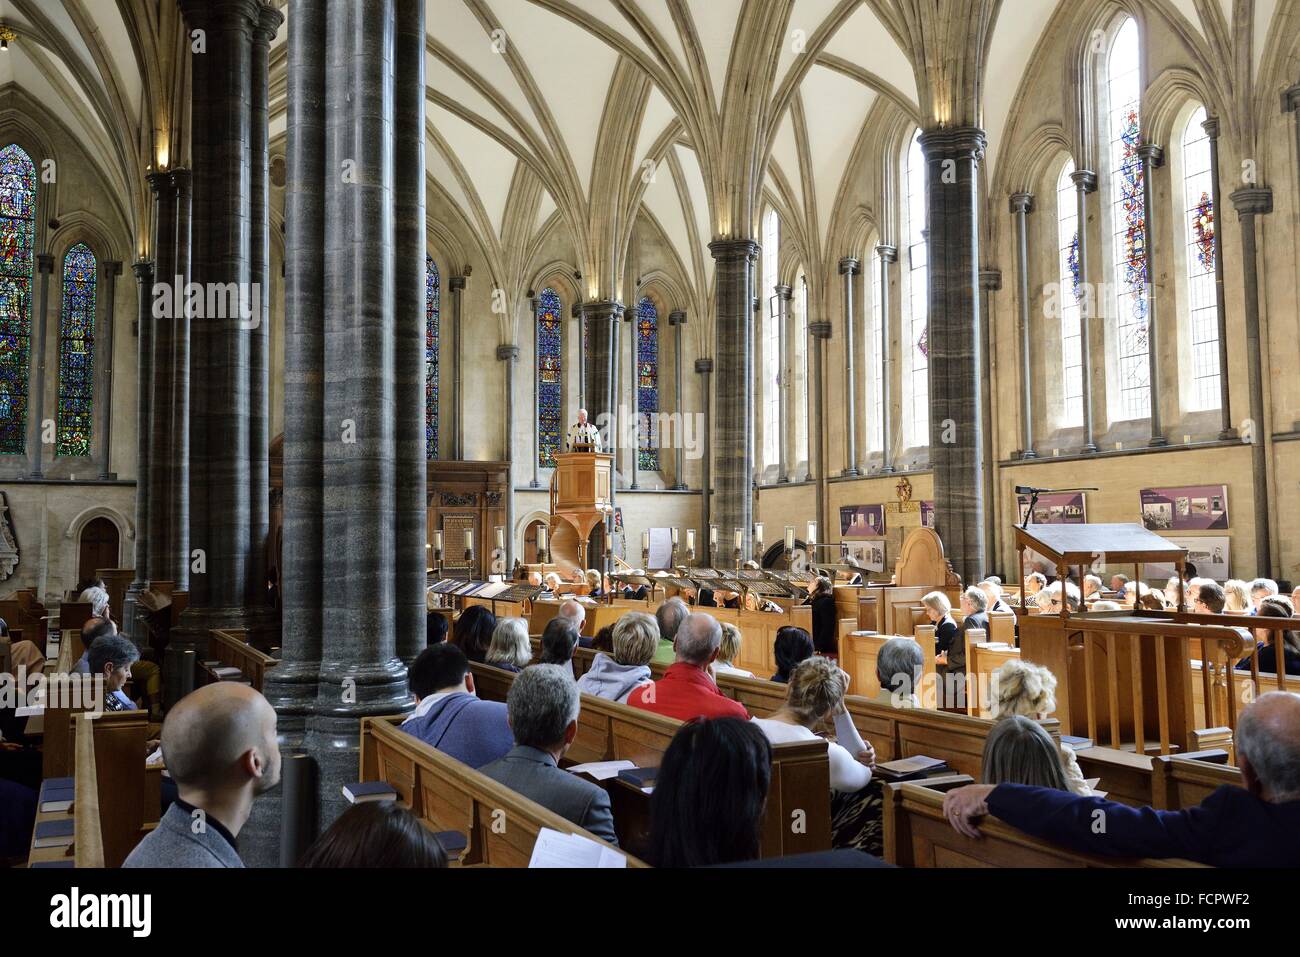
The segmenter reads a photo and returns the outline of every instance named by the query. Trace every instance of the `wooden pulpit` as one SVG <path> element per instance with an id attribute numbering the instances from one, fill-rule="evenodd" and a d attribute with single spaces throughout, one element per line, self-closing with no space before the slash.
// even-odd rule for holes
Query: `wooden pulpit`
<path id="1" fill-rule="evenodd" d="M 592 452 L 563 452 L 555 454 L 556 464 L 551 511 L 552 522 L 562 520 L 573 527 L 577 535 L 580 567 L 587 567 L 587 542 L 593 529 L 605 519 L 611 507 L 612 454 Z"/>

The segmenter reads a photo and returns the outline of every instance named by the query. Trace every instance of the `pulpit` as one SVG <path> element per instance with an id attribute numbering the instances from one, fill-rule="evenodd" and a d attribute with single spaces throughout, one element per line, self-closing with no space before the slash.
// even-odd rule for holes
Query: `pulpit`
<path id="1" fill-rule="evenodd" d="M 605 519 L 611 509 L 612 455 L 605 453 L 578 451 L 555 454 L 556 466 L 552 487 L 551 514 L 552 523 L 560 519 L 573 528 L 577 536 L 579 565 L 584 568 L 588 567 L 587 554 L 587 543 L 592 530 Z"/>

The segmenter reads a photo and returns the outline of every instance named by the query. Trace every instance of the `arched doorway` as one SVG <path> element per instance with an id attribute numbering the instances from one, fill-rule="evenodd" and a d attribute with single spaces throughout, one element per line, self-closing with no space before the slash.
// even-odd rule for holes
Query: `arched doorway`
<path id="1" fill-rule="evenodd" d="M 538 564 L 538 530 L 546 524 L 542 521 L 538 520 L 529 523 L 525 528 L 523 546 L 523 564 L 528 565 Z"/>
<path id="2" fill-rule="evenodd" d="M 84 583 L 95 576 L 97 569 L 119 567 L 119 533 L 115 524 L 106 517 L 98 517 L 87 523 L 82 529 L 79 543 L 78 584 Z"/>

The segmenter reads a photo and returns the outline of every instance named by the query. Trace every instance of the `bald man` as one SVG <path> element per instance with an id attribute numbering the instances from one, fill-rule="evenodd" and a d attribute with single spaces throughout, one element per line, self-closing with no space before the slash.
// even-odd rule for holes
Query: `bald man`
<path id="1" fill-rule="evenodd" d="M 169 713 L 163 725 L 161 743 L 167 768 L 180 793 L 154 830 L 145 837 L 122 865 L 135 868 L 243 868 L 235 840 L 250 815 L 254 797 L 279 783 L 281 760 L 277 740 L 275 712 L 263 696 L 247 685 L 220 681 L 200 688 L 181 700 Z"/>
<path id="2" fill-rule="evenodd" d="M 1086 853 L 1112 857 L 1179 858 L 1219 867 L 1294 867 L 1300 864 L 1300 694 L 1270 691 L 1242 711 L 1235 734 L 1237 765 L 1241 772 L 1241 785 L 1222 785 L 1197 806 L 1175 811 L 1134 808 L 1095 797 L 1079 797 L 1063 791 L 1010 784 L 964 786 L 945 795 L 944 812 L 954 829 L 974 839 L 981 836 L 974 820 L 988 813 L 1029 834 Z"/>

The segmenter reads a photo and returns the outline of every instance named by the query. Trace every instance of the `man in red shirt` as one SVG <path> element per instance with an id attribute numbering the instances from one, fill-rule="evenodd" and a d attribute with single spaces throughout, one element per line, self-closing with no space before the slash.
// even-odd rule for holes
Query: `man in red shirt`
<path id="1" fill-rule="evenodd" d="M 686 617 L 678 629 L 675 641 L 675 663 L 670 665 L 660 680 L 634 690 L 626 701 L 631 706 L 686 721 L 700 717 L 708 718 L 731 717 L 748 720 L 749 716 L 742 704 L 720 693 L 709 671 L 709 666 L 717 657 L 722 635 L 720 624 L 708 614 L 695 613 Z"/>

